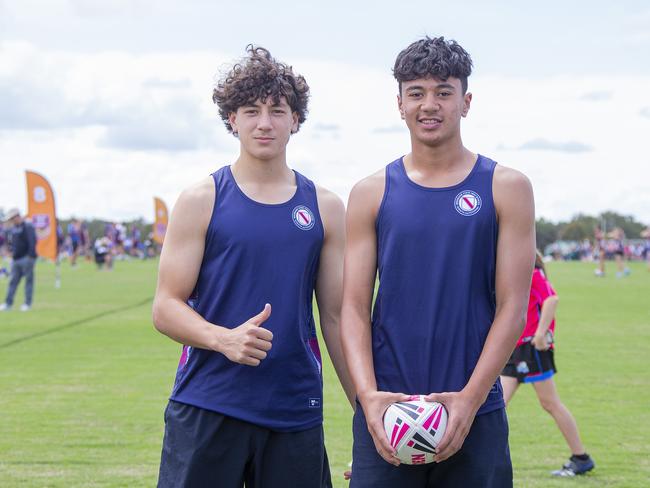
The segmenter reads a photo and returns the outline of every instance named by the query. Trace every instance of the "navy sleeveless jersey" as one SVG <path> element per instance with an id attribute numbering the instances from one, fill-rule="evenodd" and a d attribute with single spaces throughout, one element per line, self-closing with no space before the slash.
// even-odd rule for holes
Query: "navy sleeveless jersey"
<path id="1" fill-rule="evenodd" d="M 467 383 L 476 365 L 495 315 L 495 277 L 498 228 L 492 193 L 492 182 L 495 162 L 480 155 L 469 175 L 460 184 L 442 188 L 424 188 L 408 178 L 401 158 L 387 165 L 384 194 L 376 220 L 379 284 L 372 320 L 372 338 L 374 369 L 379 390 L 417 394 L 460 391 Z M 504 406 L 500 383 L 498 379 L 477 414 L 486 413 Z"/>
<path id="2" fill-rule="evenodd" d="M 272 304 L 272 316 L 262 325 L 273 333 L 272 348 L 257 367 L 233 363 L 222 353 L 184 346 L 171 399 L 216 412 L 278 431 L 298 431 L 322 424 L 322 387 L 321 362 L 312 310 L 312 301 L 324 232 L 318 209 L 315 185 L 309 180 L 295 171 L 297 190 L 290 200 L 281 204 L 263 204 L 250 199 L 241 191 L 233 177 L 230 167 L 225 166 L 213 174 L 216 190 L 214 209 L 206 234 L 204 255 L 195 289 L 189 301 L 190 306 L 209 322 L 233 329 L 263 310 L 265 303 Z"/>

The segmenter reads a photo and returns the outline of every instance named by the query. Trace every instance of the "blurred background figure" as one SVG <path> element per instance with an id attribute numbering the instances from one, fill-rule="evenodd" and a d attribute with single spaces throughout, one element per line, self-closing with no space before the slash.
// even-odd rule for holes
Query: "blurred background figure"
<path id="1" fill-rule="evenodd" d="M 112 270 L 112 252 L 113 246 L 111 241 L 108 237 L 104 236 L 96 239 L 94 245 L 94 258 L 98 269 Z"/>
<path id="2" fill-rule="evenodd" d="M 70 263 L 72 267 L 76 267 L 77 263 L 77 259 L 81 250 L 81 245 L 82 243 L 80 223 L 79 220 L 73 218 L 71 222 L 68 225 L 67 231 L 70 244 Z"/>
<path id="3" fill-rule="evenodd" d="M 605 277 L 605 235 L 599 225 L 594 230 L 594 244 L 595 252 L 598 258 L 598 266 L 595 271 L 595 275 L 601 277 Z"/>
<path id="4" fill-rule="evenodd" d="M 553 341 L 555 326 L 555 314 L 559 298 L 546 276 L 545 267 L 541 253 L 538 250 L 532 278 L 526 325 L 514 351 L 501 374 L 504 399 L 507 405 L 521 383 L 529 383 L 533 385 L 540 404 L 553 418 L 564 437 L 572 453 L 568 461 L 558 470 L 552 472 L 553 476 L 568 477 L 583 474 L 593 469 L 595 465 L 592 458 L 585 452 L 574 417 L 560 399 L 553 377 L 556 373 Z"/>
<path id="5" fill-rule="evenodd" d="M 80 244 L 79 255 L 85 257 L 87 261 L 91 261 L 93 252 L 91 251 L 92 243 L 89 233 L 88 227 L 86 223 L 83 219 L 78 219 L 79 232 Z"/>
<path id="6" fill-rule="evenodd" d="M 9 285 L 4 303 L 0 304 L 0 311 L 7 311 L 12 308 L 15 294 L 21 279 L 25 276 L 25 300 L 20 309 L 23 312 L 31 310 L 33 295 L 34 271 L 34 266 L 36 258 L 36 234 L 34 228 L 31 223 L 24 220 L 17 207 L 9 210 L 5 218 L 5 223 L 9 224 L 9 242 L 12 252 L 12 259 L 10 279 Z"/>
<path id="7" fill-rule="evenodd" d="M 625 249 L 625 234 L 622 228 L 616 226 L 608 235 L 609 238 L 613 240 L 613 252 L 617 268 L 616 277 L 619 278 L 630 275 L 630 269 L 625 264 L 625 258 L 626 254 Z"/>
<path id="8" fill-rule="evenodd" d="M 641 237 L 645 238 L 643 254 L 648 266 L 648 271 L 650 271 L 650 227 L 646 227 L 641 233 Z"/>
<path id="9" fill-rule="evenodd" d="M 9 269 L 8 265 L 7 260 L 9 253 L 7 245 L 7 231 L 3 222 L 0 222 L 0 278 L 7 278 L 9 275 Z"/>

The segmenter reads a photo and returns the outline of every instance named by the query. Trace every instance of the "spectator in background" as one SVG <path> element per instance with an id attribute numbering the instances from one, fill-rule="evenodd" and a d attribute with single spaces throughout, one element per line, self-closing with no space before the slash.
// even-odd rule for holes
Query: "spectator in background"
<path id="1" fill-rule="evenodd" d="M 86 257 L 86 260 L 91 261 L 91 241 L 87 225 L 84 220 L 78 220 L 79 224 L 80 248 L 80 255 Z"/>
<path id="2" fill-rule="evenodd" d="M 132 241 L 132 255 L 143 259 L 143 248 L 141 240 L 141 232 L 139 228 L 134 224 L 133 224 L 131 229 L 131 233 L 130 233 Z"/>
<path id="3" fill-rule="evenodd" d="M 147 238 L 144 242 L 145 256 L 148 258 L 153 258 L 160 254 L 160 247 L 156 243 L 154 239 L 154 235 L 152 231 L 148 233 Z"/>
<path id="4" fill-rule="evenodd" d="M 598 267 L 595 271 L 595 275 L 599 277 L 605 277 L 605 235 L 600 226 L 596 226 L 594 230 L 594 245 L 598 259 Z"/>
<path id="5" fill-rule="evenodd" d="M 581 248 L 581 260 L 583 261 L 587 261 L 591 260 L 592 254 L 593 252 L 591 243 L 589 239 L 585 238 L 582 243 Z"/>
<path id="6" fill-rule="evenodd" d="M 126 235 L 126 228 L 122 223 L 116 222 L 115 225 L 115 243 L 114 252 L 117 259 L 123 259 L 125 252 L 124 243 Z"/>
<path id="7" fill-rule="evenodd" d="M 59 262 L 61 253 L 63 253 L 65 249 L 64 247 L 65 243 L 65 238 L 62 226 L 58 221 L 56 227 L 57 250 L 57 262 Z"/>
<path id="8" fill-rule="evenodd" d="M 7 242 L 7 232 L 3 224 L 4 223 L 0 223 L 0 277 L 5 277 L 5 278 L 9 276 L 9 271 L 5 263 L 5 256 L 8 255 Z"/>
<path id="9" fill-rule="evenodd" d="M 80 250 L 81 239 L 80 232 L 80 225 L 78 220 L 73 218 L 68 225 L 67 230 L 68 236 L 70 243 L 71 248 L 70 259 L 70 263 L 72 267 L 76 267 L 76 263 Z"/>
<path id="10" fill-rule="evenodd" d="M 16 207 L 9 210 L 6 216 L 6 222 L 11 224 L 9 234 L 13 260 L 12 262 L 10 282 L 4 304 L 0 304 L 0 311 L 6 311 L 11 309 L 17 288 L 24 275 L 25 279 L 25 300 L 20 310 L 24 312 L 31 310 L 33 295 L 34 265 L 36 258 L 36 234 L 33 225 L 21 217 L 20 212 Z"/>
<path id="11" fill-rule="evenodd" d="M 507 405 L 521 383 L 532 383 L 542 408 L 552 416 L 564 437 L 572 453 L 570 458 L 561 469 L 551 473 L 555 476 L 567 477 L 583 474 L 593 469 L 595 465 L 591 457 L 586 453 L 580 438 L 576 422 L 571 413 L 561 401 L 553 379 L 556 369 L 554 361 L 553 338 L 555 326 L 555 311 L 559 300 L 555 291 L 546 276 L 542 255 L 538 250 L 532 278 L 526 325 L 511 357 L 503 370 L 501 377 L 504 399 Z"/>
<path id="12" fill-rule="evenodd" d="M 94 254 L 95 262 L 99 270 L 103 269 L 110 270 L 112 269 L 112 243 L 108 237 L 104 236 L 103 237 L 97 238 L 94 243 Z"/>
<path id="13" fill-rule="evenodd" d="M 613 251 L 618 271 L 617 270 L 616 277 L 619 278 L 630 275 L 630 269 L 624 264 L 625 248 L 624 242 L 625 238 L 625 234 L 622 228 L 616 226 L 608 235 L 608 237 L 614 240 L 614 247 Z"/>
<path id="14" fill-rule="evenodd" d="M 645 240 L 644 251 L 644 255 L 647 262 L 648 267 L 648 271 L 650 271 L 650 227 L 645 228 L 641 233 L 641 238 L 642 236 Z"/>

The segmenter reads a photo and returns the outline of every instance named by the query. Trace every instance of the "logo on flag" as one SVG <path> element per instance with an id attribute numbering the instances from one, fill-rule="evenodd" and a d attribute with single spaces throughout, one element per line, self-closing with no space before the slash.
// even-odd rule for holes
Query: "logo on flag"
<path id="1" fill-rule="evenodd" d="M 457 212 L 462 215 L 466 216 L 470 216 L 476 214 L 480 210 L 481 206 L 481 199 L 479 195 L 475 192 L 470 190 L 464 190 L 457 195 L 454 202 L 454 206 Z"/>
<path id="2" fill-rule="evenodd" d="M 32 216 L 32 223 L 36 232 L 37 236 L 39 240 L 47 238 L 51 233 L 50 215 L 44 214 L 36 214 Z"/>
<path id="3" fill-rule="evenodd" d="M 33 195 L 34 201 L 38 203 L 43 203 L 45 202 L 47 198 L 47 194 L 46 189 L 42 186 L 37 186 L 34 188 Z"/>
<path id="4" fill-rule="evenodd" d="M 315 221 L 314 216 L 312 212 L 308 207 L 300 205 L 294 208 L 292 212 L 292 218 L 295 225 L 299 228 L 303 230 L 309 230 L 314 227 Z"/>

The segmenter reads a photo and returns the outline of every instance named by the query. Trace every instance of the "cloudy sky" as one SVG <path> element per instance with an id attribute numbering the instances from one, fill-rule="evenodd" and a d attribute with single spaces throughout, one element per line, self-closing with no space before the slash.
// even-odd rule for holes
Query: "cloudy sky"
<path id="1" fill-rule="evenodd" d="M 409 151 L 408 134 L 396 112 L 396 85 L 389 71 L 399 50 L 423 35 L 441 35 L 458 40 L 471 54 L 476 68 L 469 82 L 474 98 L 469 116 L 463 124 L 465 146 L 528 174 L 535 188 L 538 217 L 562 221 L 579 212 L 594 214 L 610 209 L 650 223 L 650 155 L 645 143 L 650 137 L 650 9 L 648 1 L 559 1 L 533 2 L 436 1 L 323 1 L 123 0 L 0 0 L 0 208 L 25 207 L 24 170 L 35 170 L 48 178 L 55 189 L 59 216 L 96 217 L 117 220 L 141 217 L 152 220 L 154 196 L 162 197 L 171 207 L 182 188 L 234 159 L 239 143 L 226 133 L 211 99 L 212 85 L 225 66 L 243 55 L 247 43 L 261 44 L 306 77 L 312 89 L 309 119 L 289 144 L 289 164 L 345 198 L 354 182 Z"/>

